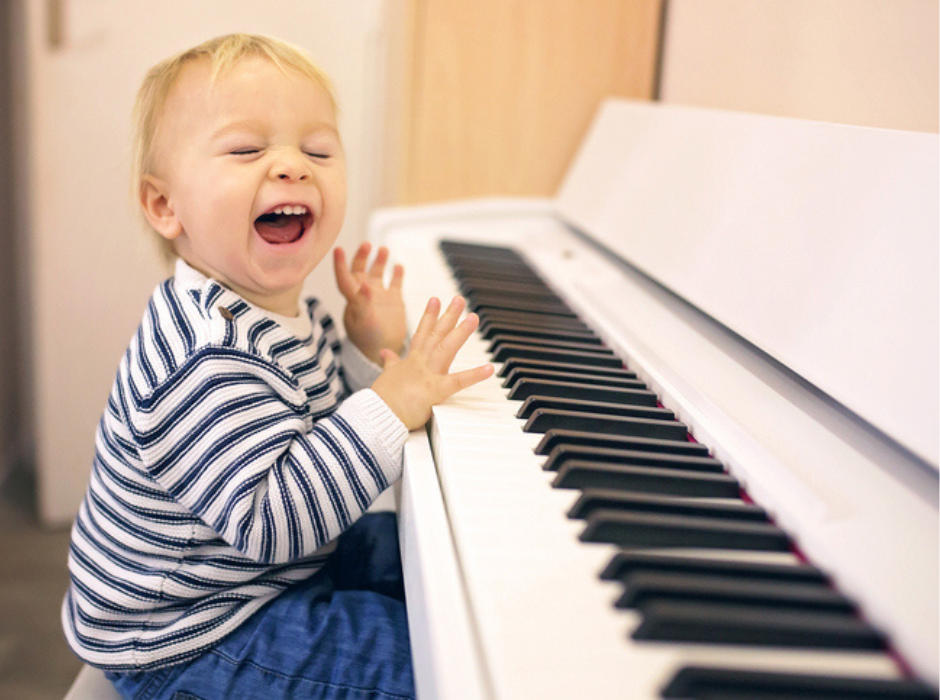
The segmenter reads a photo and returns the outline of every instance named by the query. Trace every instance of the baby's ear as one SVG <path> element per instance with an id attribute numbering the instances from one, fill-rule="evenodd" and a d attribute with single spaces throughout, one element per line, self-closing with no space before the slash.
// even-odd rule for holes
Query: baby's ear
<path id="1" fill-rule="evenodd" d="M 147 220 L 156 232 L 168 240 L 173 240 L 182 233 L 182 228 L 170 202 L 165 181 L 151 175 L 147 175 L 142 179 L 139 193 L 140 203 Z"/>

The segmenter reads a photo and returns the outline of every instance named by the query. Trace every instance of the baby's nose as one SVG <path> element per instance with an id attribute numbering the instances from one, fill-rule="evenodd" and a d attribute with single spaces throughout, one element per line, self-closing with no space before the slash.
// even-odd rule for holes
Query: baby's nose
<path id="1" fill-rule="evenodd" d="M 274 178 L 281 180 L 294 180 L 301 181 L 309 179 L 310 175 L 309 169 L 305 160 L 300 154 L 281 153 L 272 165 L 271 174 Z"/>

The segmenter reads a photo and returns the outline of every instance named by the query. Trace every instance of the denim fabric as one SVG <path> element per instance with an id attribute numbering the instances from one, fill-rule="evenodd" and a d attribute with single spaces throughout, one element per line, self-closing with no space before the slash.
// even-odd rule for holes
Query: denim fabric
<path id="1" fill-rule="evenodd" d="M 168 698 L 175 700 L 217 700 L 299 698 L 387 699 L 414 698 L 414 688 L 395 515 L 390 513 L 366 514 L 339 538 L 338 548 L 325 569 L 288 589 L 213 648 L 191 662 L 147 672 L 106 674 L 123 697 L 141 700 Z"/>

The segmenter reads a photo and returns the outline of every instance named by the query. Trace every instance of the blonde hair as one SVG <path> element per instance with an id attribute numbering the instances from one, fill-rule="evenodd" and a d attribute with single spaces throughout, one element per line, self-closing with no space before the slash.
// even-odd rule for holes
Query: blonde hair
<path id="1" fill-rule="evenodd" d="M 319 84 L 327 94 L 334 112 L 338 111 L 336 96 L 331 80 L 302 49 L 281 40 L 266 36 L 243 34 L 229 34 L 212 39 L 175 55 L 157 64 L 148 71 L 138 92 L 133 112 L 134 127 L 131 195 L 140 212 L 140 192 L 144 177 L 153 171 L 155 136 L 164 105 L 183 68 L 190 62 L 206 58 L 210 63 L 210 84 L 246 58 L 259 57 L 269 60 L 282 71 L 295 71 Z M 176 257 L 172 244 L 154 231 L 165 259 L 169 263 Z M 153 229 L 143 216 L 145 228 Z"/>

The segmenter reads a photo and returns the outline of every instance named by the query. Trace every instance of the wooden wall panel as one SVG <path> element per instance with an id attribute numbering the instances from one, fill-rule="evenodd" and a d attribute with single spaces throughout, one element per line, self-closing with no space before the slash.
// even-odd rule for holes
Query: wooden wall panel
<path id="1" fill-rule="evenodd" d="M 663 0 L 414 0 L 410 98 L 403 151 L 400 201 L 410 203 L 489 195 L 553 195 L 601 99 L 608 94 L 650 99 L 655 88 Z"/>

